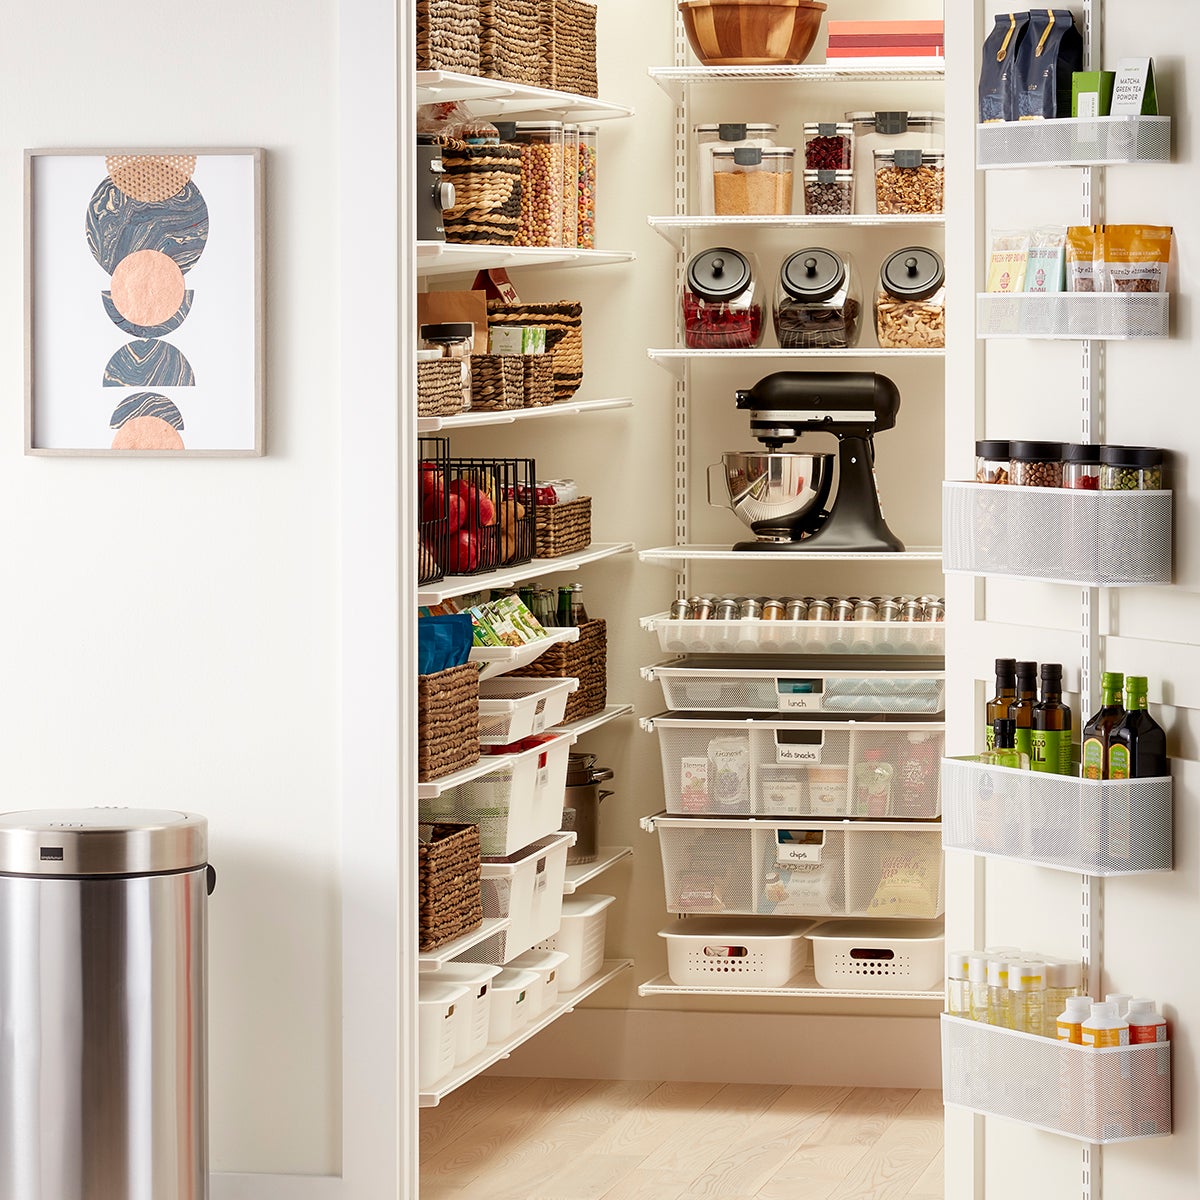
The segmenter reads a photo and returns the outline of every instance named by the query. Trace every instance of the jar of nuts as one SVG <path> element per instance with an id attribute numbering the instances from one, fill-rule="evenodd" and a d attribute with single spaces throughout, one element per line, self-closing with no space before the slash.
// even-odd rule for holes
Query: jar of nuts
<path id="1" fill-rule="evenodd" d="M 696 254 L 688 263 L 681 304 L 685 345 L 690 348 L 745 349 L 758 347 L 762 339 L 764 306 L 758 295 L 755 279 L 756 263 L 752 256 L 728 247 L 713 247 Z"/>
<path id="2" fill-rule="evenodd" d="M 911 349 L 935 349 L 945 347 L 945 269 L 941 258 L 932 248 L 906 247 L 891 254 L 882 264 L 875 304 L 875 323 L 879 345 L 884 348 Z"/>
<path id="3" fill-rule="evenodd" d="M 1106 491 L 1129 490 L 1160 490 L 1163 486 L 1163 451 L 1157 448 L 1121 446 L 1101 446 L 1100 451 L 1100 489 Z"/>
<path id="4" fill-rule="evenodd" d="M 855 140 L 855 212 L 865 214 L 875 213 L 876 188 L 874 155 L 877 150 L 892 151 L 900 149 L 940 150 L 944 148 L 944 114 L 934 112 L 893 111 L 847 112 L 844 118 L 853 125 Z"/>
<path id="5" fill-rule="evenodd" d="M 936 214 L 944 212 L 944 152 L 939 150 L 899 149 L 890 151 L 876 151 L 874 155 L 876 204 L 876 212 L 882 214 Z"/>
<path id="6" fill-rule="evenodd" d="M 981 483 L 1007 485 L 1010 481 L 1010 442 L 998 440 L 982 440 L 976 442 L 976 482 Z"/>
<path id="7" fill-rule="evenodd" d="M 565 150 L 563 124 L 559 122 L 517 122 L 512 138 L 513 142 L 521 146 L 521 207 L 516 245 L 548 247 L 563 245 L 564 179 Z"/>
<path id="8" fill-rule="evenodd" d="M 1082 490 L 1100 490 L 1100 446 L 1088 444 L 1064 444 L 1062 448 L 1063 466 L 1063 487 Z"/>
<path id="9" fill-rule="evenodd" d="M 1010 444 L 1010 470 L 1011 482 L 1018 486 L 1053 488 L 1061 488 L 1063 479 L 1062 444 L 1057 442 L 1029 441 L 1015 441 Z"/>
<path id="10" fill-rule="evenodd" d="M 782 349 L 816 348 L 843 349 L 857 345 L 861 329 L 861 304 L 855 275 L 850 260 L 824 248 L 809 248 L 792 253 L 783 263 L 777 284 L 773 311 L 775 332 Z"/>

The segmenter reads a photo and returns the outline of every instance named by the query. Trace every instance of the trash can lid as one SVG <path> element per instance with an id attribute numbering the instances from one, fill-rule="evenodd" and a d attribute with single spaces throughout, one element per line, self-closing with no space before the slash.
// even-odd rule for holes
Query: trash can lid
<path id="1" fill-rule="evenodd" d="M 0 874 L 70 877 L 162 874 L 204 867 L 207 863 L 207 821 L 204 816 L 186 812 L 114 807 L 100 807 L 84 809 L 53 809 L 0 813 Z"/>

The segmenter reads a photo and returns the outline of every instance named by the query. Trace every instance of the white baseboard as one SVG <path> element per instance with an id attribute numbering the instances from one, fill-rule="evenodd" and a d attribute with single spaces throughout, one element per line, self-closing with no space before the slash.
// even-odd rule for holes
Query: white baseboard
<path id="1" fill-rule="evenodd" d="M 497 1074 L 546 1077 L 881 1087 L 941 1088 L 939 1020 L 935 1017 L 814 1016 L 785 1014 L 697 1013 L 638 1010 L 579 1009 L 545 1029 L 493 1069 Z"/>
<path id="2" fill-rule="evenodd" d="M 210 1178 L 210 1200 L 337 1200 L 345 1195 L 343 1178 L 334 1176 L 285 1175 L 256 1173 L 213 1172 Z"/>

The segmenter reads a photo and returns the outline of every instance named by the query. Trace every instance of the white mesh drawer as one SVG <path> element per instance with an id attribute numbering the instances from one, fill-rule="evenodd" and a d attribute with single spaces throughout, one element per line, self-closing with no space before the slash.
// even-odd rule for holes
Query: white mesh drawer
<path id="1" fill-rule="evenodd" d="M 480 741 L 486 745 L 507 745 L 554 727 L 562 722 L 570 693 L 578 689 L 578 680 L 574 678 L 554 679 L 502 677 L 481 682 L 479 707 Z"/>
<path id="2" fill-rule="evenodd" d="M 996 767 L 970 759 L 948 758 L 942 762 L 943 842 L 946 847 L 1029 862 L 1090 875 L 1113 875 L 1172 870 L 1173 860 L 1172 782 L 1170 777 L 1101 782 L 1060 775 Z"/>
<path id="3" fill-rule="evenodd" d="M 944 977 L 944 928 L 941 921 L 912 921 L 899 925 L 893 922 L 853 921 L 822 924 L 807 936 L 812 943 L 815 974 L 819 986 L 843 990 L 884 991 L 929 991 L 939 987 Z"/>
<path id="4" fill-rule="evenodd" d="M 1172 573 L 1172 491 L 1098 491 L 949 482 L 943 484 L 943 568 L 947 573 L 992 574 L 1105 587 L 1171 583 Z"/>
<path id="5" fill-rule="evenodd" d="M 1166 338 L 1169 332 L 1169 294 L 1137 292 L 1060 292 L 1056 293 L 977 293 L 977 335 L 981 338 L 1024 338 L 1121 340 L 1137 338 Z"/>
<path id="6" fill-rule="evenodd" d="M 673 983 L 680 986 L 757 988 L 778 988 L 784 986 L 804 969 L 807 963 L 808 947 L 804 936 L 812 922 L 753 922 L 716 918 L 699 917 L 676 923 L 658 933 L 667 942 L 668 972 Z"/>
<path id="7" fill-rule="evenodd" d="M 977 126 L 977 166 L 989 169 L 1038 165 L 1076 166 L 1169 161 L 1171 150 L 1171 118 L 1164 116 L 1110 116 L 1104 117 L 986 123 Z"/>
<path id="8" fill-rule="evenodd" d="M 1098 1050 L 950 1016 L 942 1015 L 943 1098 L 947 1105 L 1005 1118 L 1090 1143 L 1118 1142 L 1168 1135 L 1171 1131 L 1171 1043 L 1154 1043 Z"/>

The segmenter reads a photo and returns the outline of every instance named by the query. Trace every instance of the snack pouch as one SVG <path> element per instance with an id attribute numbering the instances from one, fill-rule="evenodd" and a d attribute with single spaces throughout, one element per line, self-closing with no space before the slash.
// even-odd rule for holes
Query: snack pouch
<path id="1" fill-rule="evenodd" d="M 994 231 L 992 235 L 986 292 L 1010 294 L 1024 290 L 1030 239 L 1025 231 Z"/>
<path id="2" fill-rule="evenodd" d="M 1064 273 L 1066 230 L 1062 227 L 1048 226 L 1031 231 L 1025 277 L 1025 291 L 1038 293 L 1061 292 L 1064 288 Z"/>
<path id="3" fill-rule="evenodd" d="M 1017 52 L 1026 34 L 1029 18 L 1029 12 L 996 14 L 994 27 L 984 43 L 979 84 L 979 119 L 982 124 L 1015 119 L 1012 84 Z"/>
<path id="4" fill-rule="evenodd" d="M 1096 291 L 1094 252 L 1095 236 L 1093 226 L 1071 226 L 1067 231 L 1065 251 L 1067 291 L 1075 293 Z"/>
<path id="5" fill-rule="evenodd" d="M 1050 119 L 1071 114 L 1072 73 L 1082 70 L 1083 42 L 1071 12 L 1062 8 L 1030 9 L 1027 31 L 1018 49 L 1012 83 L 1016 120 Z"/>
<path id="6" fill-rule="evenodd" d="M 1162 293 L 1166 291 L 1171 251 L 1172 227 L 1132 225 L 1109 225 L 1103 227 L 1104 265 L 1104 290 L 1122 293 Z"/>

